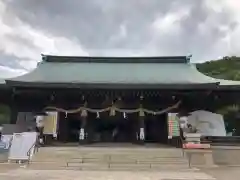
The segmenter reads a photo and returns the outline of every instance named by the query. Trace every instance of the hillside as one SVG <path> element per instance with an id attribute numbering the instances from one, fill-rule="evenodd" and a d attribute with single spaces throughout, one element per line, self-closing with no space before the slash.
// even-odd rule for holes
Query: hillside
<path id="1" fill-rule="evenodd" d="M 209 76 L 221 79 L 234 80 L 239 80 L 240 82 L 240 57 L 235 57 L 225 57 L 222 59 L 218 60 L 214 60 L 199 64 L 197 64 L 197 67 L 199 71 Z"/>

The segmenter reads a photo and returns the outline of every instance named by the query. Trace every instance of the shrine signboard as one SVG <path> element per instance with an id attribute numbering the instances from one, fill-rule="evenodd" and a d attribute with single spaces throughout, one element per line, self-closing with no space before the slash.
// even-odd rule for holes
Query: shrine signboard
<path id="1" fill-rule="evenodd" d="M 180 136 L 179 117 L 178 119 L 177 113 L 168 113 L 168 139 L 173 139 L 171 138 L 176 137 Z"/>

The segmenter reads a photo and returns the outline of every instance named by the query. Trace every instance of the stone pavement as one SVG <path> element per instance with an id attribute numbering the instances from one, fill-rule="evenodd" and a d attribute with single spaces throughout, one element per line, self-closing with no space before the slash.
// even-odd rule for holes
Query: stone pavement
<path id="1" fill-rule="evenodd" d="M 14 169 L 3 172 L 4 171 L 0 172 L 0 180 L 33 180 L 31 179 L 39 180 L 216 180 L 211 176 L 206 174 L 206 173 L 198 171 L 178 171 L 180 172 L 174 171 L 166 171 L 154 172 L 140 171 L 142 172 L 137 171 L 133 172 L 129 171 L 84 171 L 62 170 L 32 170 L 21 168 L 22 169 Z"/>
<path id="2" fill-rule="evenodd" d="M 209 169 L 202 169 L 201 171 L 206 173 L 217 179 L 215 180 L 239 180 L 240 178 L 240 167 L 231 167 L 223 166 L 221 167 Z"/>

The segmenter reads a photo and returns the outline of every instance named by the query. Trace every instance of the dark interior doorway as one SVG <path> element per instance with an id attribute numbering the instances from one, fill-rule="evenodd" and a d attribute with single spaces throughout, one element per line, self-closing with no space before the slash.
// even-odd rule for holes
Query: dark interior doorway
<path id="1" fill-rule="evenodd" d="M 168 136 L 167 119 L 167 115 L 165 112 L 165 114 L 154 116 L 156 115 L 147 115 L 145 118 L 145 139 L 146 142 L 155 143 L 167 144 L 168 142 Z"/>
<path id="2" fill-rule="evenodd" d="M 94 120 L 94 123 L 92 123 L 93 131 L 94 134 L 93 139 L 94 142 L 131 142 L 132 140 L 131 135 L 132 137 L 133 128 L 133 124 L 131 119 L 129 118 L 125 118 L 120 115 L 115 115 L 117 116 L 111 116 L 100 118 Z"/>
<path id="3" fill-rule="evenodd" d="M 62 142 L 78 142 L 79 140 L 79 132 L 81 125 L 81 118 L 79 114 L 80 113 L 72 114 L 68 114 L 66 118 L 65 115 L 66 117 L 65 113 L 59 113 L 60 115 L 59 119 L 58 136 L 58 140 Z"/>
<path id="4" fill-rule="evenodd" d="M 68 141 L 71 142 L 78 142 L 79 140 L 79 133 L 81 125 L 81 120 L 79 112 L 78 114 L 70 114 L 67 121 L 67 125 L 69 130 L 68 133 Z"/>
<path id="5" fill-rule="evenodd" d="M 108 116 L 104 117 L 96 118 L 96 115 L 91 116 L 91 114 L 89 113 L 86 130 L 88 134 L 88 143 L 93 142 L 91 143 L 98 142 L 136 142 L 136 133 L 139 129 L 137 121 L 138 115 L 129 115 L 126 119 L 122 116 Z M 167 114 L 157 115 L 159 116 L 149 115 L 145 115 L 145 143 L 155 143 L 168 144 Z M 59 129 L 58 130 L 59 134 L 58 135 L 58 140 L 62 142 L 79 142 L 79 130 L 81 126 L 81 118 L 79 114 L 68 114 L 66 119 L 64 113 L 60 113 Z"/>

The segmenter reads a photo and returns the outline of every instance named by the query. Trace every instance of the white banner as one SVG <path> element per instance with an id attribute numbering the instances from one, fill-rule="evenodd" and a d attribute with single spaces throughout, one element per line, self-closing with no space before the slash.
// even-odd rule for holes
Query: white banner
<path id="1" fill-rule="evenodd" d="M 44 132 L 42 132 L 46 135 L 50 135 L 48 134 L 55 136 L 53 137 L 57 137 L 57 133 L 58 117 L 58 113 L 56 112 L 47 112 L 48 115 L 44 117 Z"/>
<path id="2" fill-rule="evenodd" d="M 9 160 L 28 160 L 29 158 L 28 153 L 32 146 L 35 145 L 37 138 L 37 133 L 35 132 L 25 132 L 23 133 L 14 133 L 13 136 L 12 144 L 10 148 L 9 156 Z M 33 155 L 33 150 L 31 150 L 30 157 Z"/>

